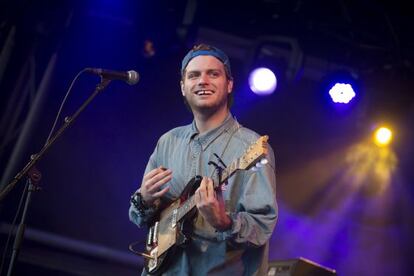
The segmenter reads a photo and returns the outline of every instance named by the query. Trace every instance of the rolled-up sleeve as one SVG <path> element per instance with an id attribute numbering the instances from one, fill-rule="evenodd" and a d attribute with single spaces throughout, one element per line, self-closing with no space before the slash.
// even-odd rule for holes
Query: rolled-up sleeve
<path id="1" fill-rule="evenodd" d="M 239 198 L 237 200 L 235 211 L 229 211 L 228 214 L 232 221 L 232 228 L 219 234 L 220 239 L 233 241 L 238 244 L 242 244 L 256 246 L 262 246 L 268 241 L 274 229 L 278 216 L 278 208 L 276 200 L 276 177 L 274 167 L 274 157 L 273 152 L 270 148 L 268 157 L 269 162 L 266 166 L 255 172 L 249 171 L 243 172 L 243 177 L 242 182 L 243 188 Z"/>
<path id="2" fill-rule="evenodd" d="M 129 217 L 130 221 L 137 225 L 139 227 L 143 227 L 147 225 L 147 224 L 153 217 L 156 214 L 157 210 L 156 208 L 148 208 L 141 212 L 131 203 L 129 209 Z M 150 171 L 156 168 L 157 168 L 157 164 L 156 159 L 158 144 L 151 156 L 147 164 L 144 175 L 145 175 Z"/>

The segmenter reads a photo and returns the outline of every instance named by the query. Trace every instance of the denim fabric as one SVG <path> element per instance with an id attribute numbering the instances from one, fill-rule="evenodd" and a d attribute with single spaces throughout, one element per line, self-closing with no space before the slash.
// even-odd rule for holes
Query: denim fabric
<path id="1" fill-rule="evenodd" d="M 224 232 L 217 231 L 198 215 L 195 221 L 192 242 L 176 256 L 168 271 L 162 275 L 227 275 L 231 273 L 235 275 L 264 275 L 267 269 L 268 247 L 268 242 L 277 221 L 278 211 L 276 200 L 276 189 L 274 153 L 269 144 L 269 152 L 267 158 L 269 163 L 257 171 L 237 171 L 229 180 L 223 191 L 226 209 L 233 222 L 232 228 Z M 249 145 L 255 142 L 260 136 L 255 132 L 240 125 L 230 114 L 220 126 L 206 133 L 200 135 L 194 122 L 189 125 L 173 129 L 162 136 L 159 140 L 146 168 L 145 174 L 156 167 L 163 166 L 172 170 L 174 178 L 167 184 L 171 188 L 165 196 L 169 199 L 174 199 L 179 197 L 189 180 L 196 175 L 207 176 L 215 178 L 215 167 L 207 164 L 211 161 L 219 163 L 214 154 L 218 155 L 226 165 L 230 165 L 233 161 L 243 155 Z M 131 205 L 129 212 L 131 221 L 141 227 L 145 226 L 147 221 L 157 210 L 149 209 L 143 216 Z"/>

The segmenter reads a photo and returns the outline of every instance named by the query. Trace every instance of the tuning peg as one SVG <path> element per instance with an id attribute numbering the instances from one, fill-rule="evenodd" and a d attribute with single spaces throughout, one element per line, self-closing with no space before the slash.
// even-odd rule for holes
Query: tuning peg
<path id="1" fill-rule="evenodd" d="M 264 165 L 268 164 L 268 160 L 266 158 L 262 158 L 260 162 L 260 164 Z"/>
<path id="2" fill-rule="evenodd" d="M 251 171 L 255 172 L 258 171 L 258 168 L 254 166 L 252 168 L 251 166 Z"/>
<path id="3" fill-rule="evenodd" d="M 259 162 L 254 165 L 258 168 L 260 168 L 264 166 L 261 162 L 260 162 Z"/>

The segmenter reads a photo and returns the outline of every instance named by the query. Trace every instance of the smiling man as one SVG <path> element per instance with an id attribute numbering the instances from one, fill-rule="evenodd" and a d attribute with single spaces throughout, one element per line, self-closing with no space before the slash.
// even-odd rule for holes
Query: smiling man
<path id="1" fill-rule="evenodd" d="M 216 47 L 202 44 L 193 47 L 183 59 L 181 69 L 181 92 L 185 102 L 192 112 L 194 120 L 190 125 L 174 128 L 162 136 L 148 162 L 140 188 L 132 196 L 129 212 L 130 220 L 140 227 L 148 226 L 146 267 L 141 274 L 180 275 L 257 275 L 266 275 L 267 269 L 269 239 L 274 229 L 278 214 L 276 199 L 274 156 L 272 149 L 268 146 L 267 156 L 268 164 L 257 171 L 238 170 L 222 182 L 221 174 L 229 164 L 238 165 L 237 161 L 260 136 L 255 132 L 240 125 L 230 113 L 232 98 L 233 81 L 229 60 L 226 54 Z"/>

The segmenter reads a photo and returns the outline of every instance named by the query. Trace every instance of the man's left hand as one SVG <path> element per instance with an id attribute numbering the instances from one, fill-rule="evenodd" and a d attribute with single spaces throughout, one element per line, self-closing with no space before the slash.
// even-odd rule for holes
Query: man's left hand
<path id="1" fill-rule="evenodd" d="M 221 190 L 215 191 L 213 186 L 213 182 L 211 178 L 204 177 L 199 187 L 195 193 L 195 202 L 198 209 L 200 213 L 208 223 L 218 230 L 223 231 L 230 229 L 232 222 L 229 216 L 226 214 L 224 200 L 222 196 Z"/>

